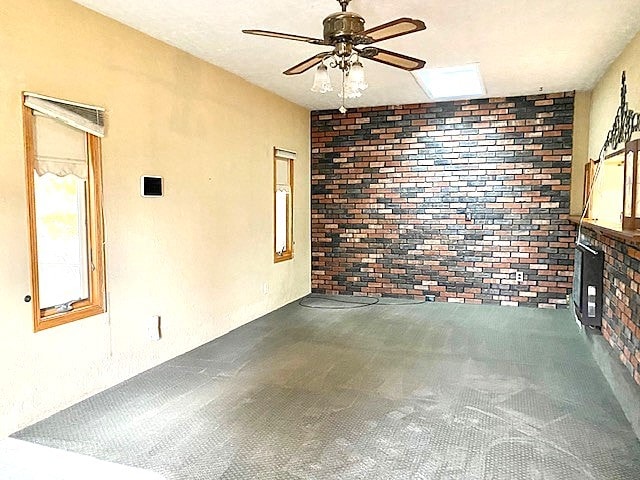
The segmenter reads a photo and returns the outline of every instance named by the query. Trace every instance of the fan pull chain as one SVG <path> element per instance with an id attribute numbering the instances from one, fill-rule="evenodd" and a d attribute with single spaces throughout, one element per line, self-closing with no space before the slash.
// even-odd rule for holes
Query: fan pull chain
<path id="1" fill-rule="evenodd" d="M 343 114 L 347 113 L 347 109 L 345 105 L 346 91 L 345 93 L 346 81 L 346 76 L 345 69 L 341 69 L 342 75 L 342 88 L 341 92 L 342 104 L 338 111 Z"/>

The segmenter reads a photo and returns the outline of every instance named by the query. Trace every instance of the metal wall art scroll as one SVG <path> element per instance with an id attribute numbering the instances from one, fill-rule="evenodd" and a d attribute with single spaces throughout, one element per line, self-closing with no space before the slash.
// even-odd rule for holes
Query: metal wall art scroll
<path id="1" fill-rule="evenodd" d="M 625 144 L 632 139 L 631 137 L 634 132 L 640 132 L 640 113 L 630 110 L 628 105 L 627 98 L 626 71 L 622 71 L 621 102 L 612 127 L 608 134 L 604 145 L 600 153 L 600 159 L 608 149 L 616 150 L 620 144 Z"/>

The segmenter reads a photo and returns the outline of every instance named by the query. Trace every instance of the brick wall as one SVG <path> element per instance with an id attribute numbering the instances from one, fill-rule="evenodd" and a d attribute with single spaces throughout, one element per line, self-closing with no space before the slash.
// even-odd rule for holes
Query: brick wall
<path id="1" fill-rule="evenodd" d="M 602 333 L 620 360 L 627 368 L 638 384 L 640 383 L 640 246 L 627 244 L 583 227 L 582 233 L 587 239 L 586 243 L 604 251 L 603 300 L 603 322 Z"/>
<path id="2" fill-rule="evenodd" d="M 573 92 L 538 96 L 357 109 L 342 115 L 335 111 L 312 111 L 312 285 L 314 292 L 415 297 L 433 295 L 440 301 L 555 307 L 566 304 L 566 296 L 570 292 L 573 263 L 574 228 L 568 221 L 573 112 Z M 516 282 L 516 272 L 523 272 L 524 281 Z"/>

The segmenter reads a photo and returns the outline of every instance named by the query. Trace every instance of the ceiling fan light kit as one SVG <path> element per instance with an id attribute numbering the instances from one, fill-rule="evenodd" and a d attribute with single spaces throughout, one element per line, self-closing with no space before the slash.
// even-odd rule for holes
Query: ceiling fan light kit
<path id="1" fill-rule="evenodd" d="M 323 22 L 323 39 L 302 36 L 262 30 L 243 30 L 244 33 L 300 41 L 318 45 L 333 46 L 333 51 L 320 53 L 286 70 L 284 75 L 295 75 L 303 73 L 318 65 L 311 90 L 318 93 L 325 93 L 333 91 L 329 74 L 328 67 L 339 69 L 343 75 L 338 95 L 342 100 L 341 113 L 346 113 L 345 99 L 359 98 L 367 87 L 364 69 L 360 59 L 364 58 L 405 70 L 411 71 L 423 68 L 425 61 L 368 45 L 376 42 L 420 31 L 426 29 L 424 21 L 403 17 L 365 31 L 365 19 L 357 13 L 346 11 L 347 7 L 351 0 L 337 0 L 341 7 L 341 11 L 327 16 Z M 363 48 L 357 47 L 364 44 Z"/>
<path id="2" fill-rule="evenodd" d="M 326 93 L 334 90 L 333 89 L 329 75 L 327 66 L 326 66 L 323 61 L 316 71 L 314 78 L 314 82 L 310 90 L 317 93 Z"/>

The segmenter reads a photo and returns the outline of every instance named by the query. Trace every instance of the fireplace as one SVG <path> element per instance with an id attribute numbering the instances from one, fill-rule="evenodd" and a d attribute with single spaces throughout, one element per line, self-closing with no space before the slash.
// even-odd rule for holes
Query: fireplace
<path id="1" fill-rule="evenodd" d="M 602 251 L 581 243 L 576 245 L 573 287 L 573 302 L 576 315 L 583 325 L 593 327 L 601 328 L 602 314 L 604 253 Z"/>

